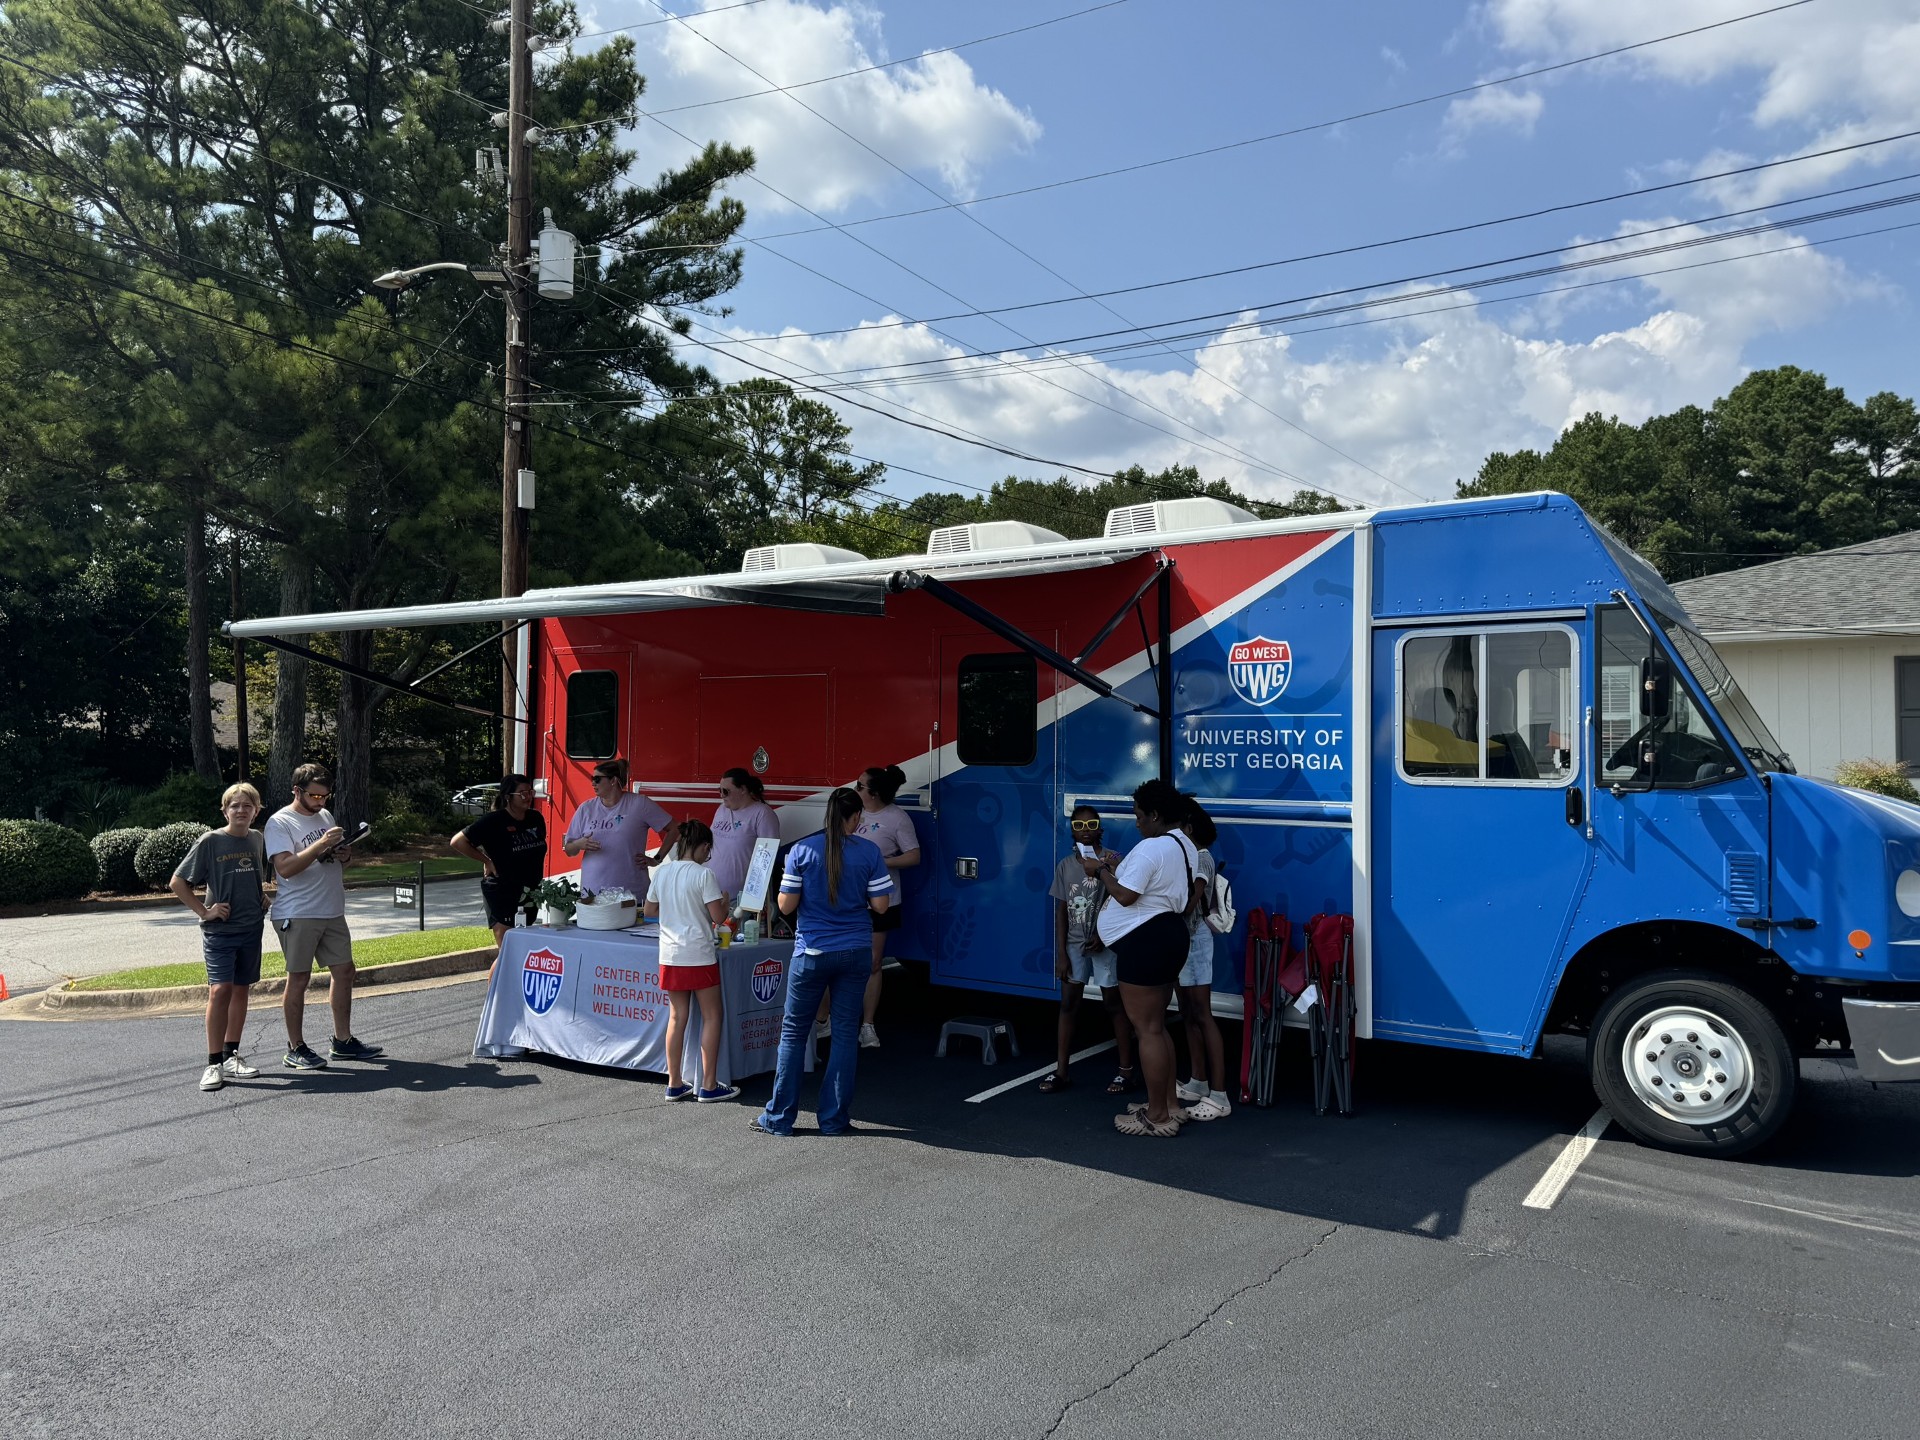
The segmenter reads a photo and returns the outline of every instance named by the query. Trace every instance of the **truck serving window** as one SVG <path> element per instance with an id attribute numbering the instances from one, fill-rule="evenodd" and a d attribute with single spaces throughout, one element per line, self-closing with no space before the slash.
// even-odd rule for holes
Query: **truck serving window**
<path id="1" fill-rule="evenodd" d="M 1014 766 L 1030 764 L 1037 753 L 1036 716 L 1037 672 L 1035 659 L 1027 654 L 999 654 L 968 655 L 960 660 L 957 671 L 958 730 L 956 740 L 957 757 L 962 764 Z"/>
<path id="2" fill-rule="evenodd" d="M 1661 786 L 1687 786 L 1712 783 L 1743 773 L 1735 757 L 1700 708 L 1683 671 L 1675 669 L 1667 716 L 1652 718 L 1641 712 L 1641 667 L 1650 650 L 1646 632 L 1631 613 L 1615 605 L 1599 611 L 1597 766 L 1600 784 L 1651 779 Z M 1653 740 L 1657 759 L 1650 778 L 1642 767 L 1641 756 L 1647 739 Z"/>
<path id="3" fill-rule="evenodd" d="M 586 759 L 609 759 L 618 753 L 618 676 L 612 670 L 575 671 L 566 681 L 567 701 L 565 728 L 565 747 L 568 757 Z"/>
<path id="4" fill-rule="evenodd" d="M 1566 628 L 1501 628 L 1484 631 L 1410 636 L 1402 643 L 1399 680 L 1401 703 L 1399 750 L 1402 773 L 1413 781 L 1494 784 L 1562 785 L 1573 776 L 1576 753 L 1574 639 Z"/>

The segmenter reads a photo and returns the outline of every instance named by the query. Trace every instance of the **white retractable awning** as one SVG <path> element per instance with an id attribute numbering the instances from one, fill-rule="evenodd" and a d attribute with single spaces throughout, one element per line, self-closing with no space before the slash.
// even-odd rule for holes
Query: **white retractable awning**
<path id="1" fill-rule="evenodd" d="M 901 571 L 915 571 L 953 583 L 1076 570 L 1119 563 L 1147 552 L 1136 545 L 1126 550 L 994 560 L 978 555 L 898 557 L 797 570 L 534 590 L 518 597 L 249 619 L 223 625 L 223 633 L 242 638 L 523 621 L 533 619 L 618 615 L 736 605 L 867 616 L 884 616 L 889 577 Z"/>

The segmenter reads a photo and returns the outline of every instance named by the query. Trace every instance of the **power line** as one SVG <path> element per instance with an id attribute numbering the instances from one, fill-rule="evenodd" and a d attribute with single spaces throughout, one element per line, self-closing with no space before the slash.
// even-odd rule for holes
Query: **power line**
<path id="1" fill-rule="evenodd" d="M 1792 0 L 1783 4 L 1556 63 L 1414 99 L 1161 158 L 961 200 L 944 199 L 940 205 L 900 211 L 833 224 L 773 233 L 748 238 L 764 240 L 819 233 L 828 229 L 854 228 L 954 209 L 962 209 L 1180 163 L 1297 136 L 1333 129 L 1342 125 L 1457 98 L 1595 62 L 1799 7 L 1814 0 Z"/>
<path id="2" fill-rule="evenodd" d="M 1566 202 L 1519 213 L 1383 239 L 1172 278 L 1141 283 L 1078 295 L 929 317 L 926 321 L 881 321 L 865 325 L 789 333 L 783 338 L 823 338 L 865 331 L 899 328 L 918 323 L 932 324 L 1074 304 L 1083 299 L 1096 300 L 1202 282 L 1457 235 L 1692 186 L 1920 137 L 1920 128 L 1872 140 L 1582 200 Z M 1844 187 L 1684 223 L 1704 223 L 1896 182 L 1911 175 Z M 1581 247 L 1569 246 L 1537 255 Z"/>
<path id="3" fill-rule="evenodd" d="M 664 108 L 650 113 L 656 116 L 681 113 L 817 86 L 920 62 L 931 56 L 953 53 L 994 41 L 1042 29 L 1090 14 L 1128 4 L 1131 0 L 1102 0 L 1102 2 L 1051 18 L 950 45 L 923 50 L 914 55 L 868 65 L 779 87 Z M 702 19 L 739 6 L 730 6 L 698 12 L 691 16 L 667 14 L 662 6 L 663 19 L 625 28 L 637 29 L 696 18 Z M 567 130 L 609 123 L 630 123 L 640 112 L 624 116 L 554 129 Z"/>
<path id="4" fill-rule="evenodd" d="M 1212 435 L 1205 430 L 1126 390 L 1110 379 L 1093 371 L 1088 371 L 1089 377 L 1132 403 L 1161 415 L 1174 423 L 1216 442 L 1228 445 L 1233 453 L 1224 452 L 1207 445 L 1201 444 L 1177 434 L 1149 421 L 1053 381 L 1042 378 L 1042 382 L 1086 403 L 1097 405 L 1122 416 L 1132 422 L 1166 435 L 1186 445 L 1205 450 L 1240 464 L 1265 471 L 1304 487 L 1321 491 L 1349 503 L 1355 503 L 1348 497 L 1339 495 L 1327 487 L 1308 480 L 1252 455 L 1243 449 Z M 848 232 L 844 232 L 857 244 L 906 272 L 930 287 L 964 304 L 968 303 L 964 298 L 917 271 L 865 240 Z M 790 98 L 805 109 L 894 168 L 901 169 L 896 164 L 833 122 L 820 114 L 796 96 Z M 755 182 L 790 205 L 822 221 L 827 218 L 757 176 L 750 176 Z M 749 64 L 733 54 L 698 30 L 688 25 L 693 34 L 704 40 L 750 73 L 765 81 L 766 77 Z M 696 142 L 667 122 L 656 117 L 651 117 L 664 129 L 680 138 L 686 143 L 699 148 Z M 1029 345 L 1037 343 L 1006 322 L 995 319 L 995 323 Z M 823 279 L 847 289 L 851 293 L 860 295 L 859 291 L 817 271 L 812 271 Z M 769 251 L 797 265 L 801 263 L 775 250 Z M 656 8 L 666 12 L 658 0 L 649 0 Z M 860 296 L 875 304 L 882 303 L 869 296 Z M 841 229 L 831 222 L 826 222 L 828 228 Z M 957 344 L 961 343 L 952 337 L 944 336 Z M 897 311 L 899 307 L 885 307 Z"/>
<path id="5" fill-rule="evenodd" d="M 1111 339 L 1118 343 L 1078 350 L 1077 354 L 1114 354 L 1158 346 L 1165 341 L 1227 335 L 1300 317 L 1272 316 L 1171 336 L 1153 335 L 1130 341 L 1117 339 L 1144 330 L 1196 324 L 1256 310 L 1314 304 L 1313 316 L 1324 316 L 1391 303 L 1429 298 L 1481 286 L 1489 287 L 1708 245 L 1908 204 L 1920 199 L 1920 191 L 1897 196 L 1633 249 L 1619 249 L 1610 254 L 1437 286 L 1403 296 L 1371 297 L 1339 305 L 1320 306 L 1315 302 L 1350 295 L 1363 295 L 1383 288 L 1529 258 L 1524 256 L 1313 293 L 1254 306 L 1159 322 L 1156 326 L 1097 332 L 1047 341 L 1044 348 L 1057 349 Z M 1000 352 L 977 350 L 957 355 L 824 372 L 830 376 L 865 375 L 885 380 L 883 372 L 920 370 L 971 359 L 993 360 Z M 1011 361 L 950 372 L 967 377 L 1014 365 Z M 1557 254 L 1590 247 L 1584 244 L 1534 254 Z M 1679 227 L 1665 226 L 1642 232 L 1650 234 Z M 1618 239 L 1589 244 L 1619 245 Z M 1699 222 L 1679 222 L 1680 227 Z"/>

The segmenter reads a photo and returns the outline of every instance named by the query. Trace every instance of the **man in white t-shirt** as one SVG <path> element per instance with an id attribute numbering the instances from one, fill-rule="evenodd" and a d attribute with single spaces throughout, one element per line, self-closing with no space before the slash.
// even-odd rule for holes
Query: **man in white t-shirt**
<path id="1" fill-rule="evenodd" d="M 331 777 L 323 767 L 309 762 L 294 770 L 292 801 L 268 819 L 265 830 L 267 856 L 276 877 L 277 889 L 271 912 L 272 927 L 285 957 L 288 979 L 282 1008 L 289 1042 L 282 1064 L 296 1070 L 324 1069 L 328 1062 L 305 1043 L 303 1024 L 308 984 L 316 959 L 329 970 L 333 1034 L 330 1059 L 367 1060 L 383 1053 L 352 1036 L 351 1003 L 355 975 L 350 936 L 345 919 L 344 869 L 351 857 L 343 832 L 326 806 L 331 797 Z"/>

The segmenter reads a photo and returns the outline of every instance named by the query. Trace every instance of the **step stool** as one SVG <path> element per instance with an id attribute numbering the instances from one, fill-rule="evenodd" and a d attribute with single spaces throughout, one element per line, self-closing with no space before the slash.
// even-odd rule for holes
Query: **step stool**
<path id="1" fill-rule="evenodd" d="M 946 1058 L 949 1038 L 953 1036 L 977 1039 L 982 1045 L 982 1064 L 997 1064 L 996 1035 L 1004 1036 L 1011 1054 L 1018 1059 L 1020 1053 L 1016 1038 L 1009 1023 L 1004 1019 L 976 1016 L 962 1016 L 947 1021 L 941 1027 L 935 1058 Z"/>

